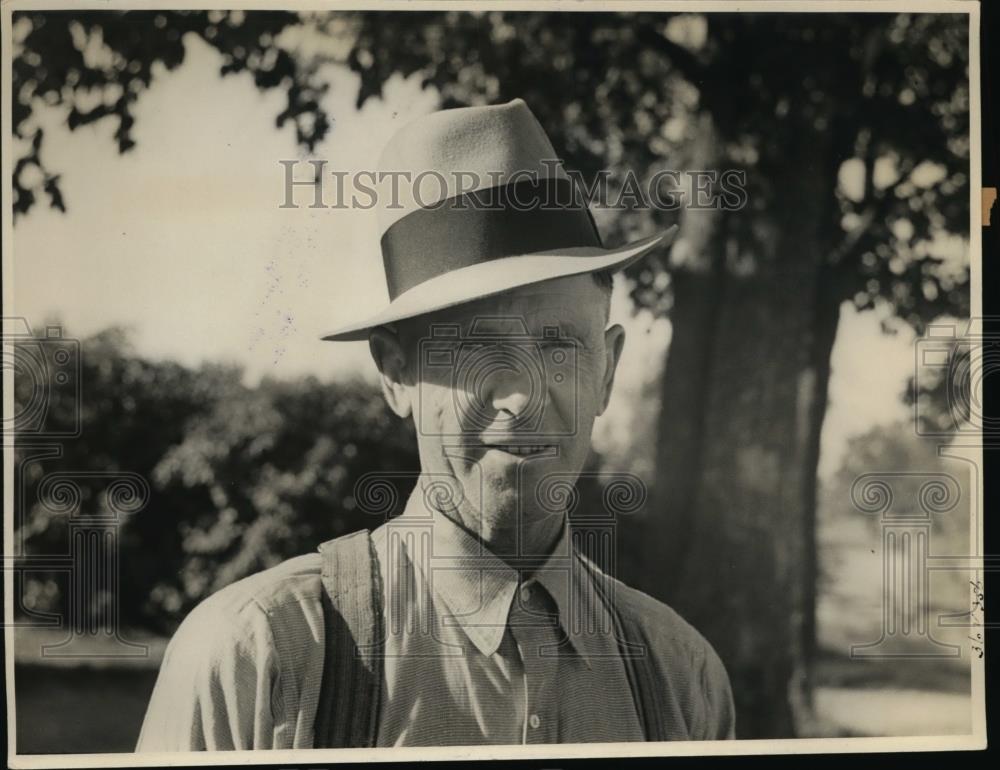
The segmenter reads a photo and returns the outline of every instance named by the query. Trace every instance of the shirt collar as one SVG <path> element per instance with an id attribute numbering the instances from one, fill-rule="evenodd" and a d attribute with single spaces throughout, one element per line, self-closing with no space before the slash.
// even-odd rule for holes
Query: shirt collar
<path id="1" fill-rule="evenodd" d="M 479 651 L 488 657 L 496 652 L 503 638 L 512 601 L 519 584 L 518 572 L 494 554 L 474 536 L 447 516 L 427 505 L 420 479 L 396 522 L 401 525 L 425 524 L 430 530 L 430 548 L 418 555 L 405 537 L 411 561 L 418 565 L 433 594 L 439 597 L 449 611 L 444 623 L 459 625 Z M 575 548 L 567 517 L 564 518 L 556 545 L 540 566 L 524 579 L 532 577 L 546 589 L 555 602 L 563 629 L 577 651 L 590 668 L 589 658 L 606 654 L 607 642 L 613 638 L 610 612 L 595 590 L 590 575 Z"/>

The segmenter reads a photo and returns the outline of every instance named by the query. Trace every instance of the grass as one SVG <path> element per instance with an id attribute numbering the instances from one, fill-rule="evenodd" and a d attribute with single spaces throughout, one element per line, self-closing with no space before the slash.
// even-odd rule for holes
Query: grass
<path id="1" fill-rule="evenodd" d="M 969 695 L 971 691 L 971 669 L 968 660 L 940 659 L 914 659 L 876 660 L 853 659 L 848 656 L 825 650 L 820 653 L 814 673 L 816 685 L 837 688 L 844 688 L 864 690 L 879 689 L 917 689 L 960 695 Z"/>
<path id="2" fill-rule="evenodd" d="M 147 668 L 130 669 L 79 665 L 73 667 L 19 664 L 15 668 L 15 677 L 17 720 L 17 751 L 24 754 L 117 752 L 130 752 L 134 750 L 147 704 L 156 679 L 156 670 Z"/>

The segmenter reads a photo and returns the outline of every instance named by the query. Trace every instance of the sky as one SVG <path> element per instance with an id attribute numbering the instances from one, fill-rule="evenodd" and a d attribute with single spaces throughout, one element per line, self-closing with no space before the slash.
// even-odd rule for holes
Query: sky
<path id="1" fill-rule="evenodd" d="M 174 72 L 158 71 L 151 89 L 137 102 L 134 151 L 119 156 L 112 138 L 113 120 L 69 132 L 56 109 L 38 114 L 46 135 L 43 159 L 60 174 L 68 211 L 65 215 L 39 205 L 15 226 L 12 252 L 14 313 L 36 324 L 57 318 L 72 336 L 83 337 L 114 324 L 130 327 L 138 353 L 193 364 L 208 360 L 243 364 L 249 380 L 314 374 L 322 378 L 374 375 L 366 343 L 323 343 L 318 337 L 387 302 L 373 211 L 283 208 L 284 170 L 278 161 L 306 158 L 296 146 L 291 126 L 276 131 L 273 120 L 283 107 L 283 95 L 257 91 L 246 74 L 219 78 L 219 54 L 197 38 L 190 38 L 185 63 Z M 899 396 L 913 369 L 913 334 L 884 335 L 879 326 L 886 312 L 859 313 L 845 306 L 833 355 L 829 410 L 824 430 L 820 472 L 824 478 L 837 469 L 847 439 L 876 425 L 907 417 Z M 328 168 L 351 172 L 375 167 L 380 148 L 401 123 L 437 108 L 436 92 L 421 91 L 417 79 L 389 81 L 382 100 L 369 100 L 360 112 L 353 107 L 358 83 L 349 72 L 330 66 L 324 73 L 332 84 L 324 104 L 334 127 L 312 156 L 328 159 Z M 669 339 L 669 323 L 632 312 L 625 285 L 618 282 L 611 319 L 627 326 L 628 342 L 615 385 L 621 396 L 597 425 L 595 445 L 620 440 L 631 404 L 627 396 L 654 374 L 647 362 L 662 361 Z M 305 190 L 297 200 L 308 203 L 310 193 Z"/>

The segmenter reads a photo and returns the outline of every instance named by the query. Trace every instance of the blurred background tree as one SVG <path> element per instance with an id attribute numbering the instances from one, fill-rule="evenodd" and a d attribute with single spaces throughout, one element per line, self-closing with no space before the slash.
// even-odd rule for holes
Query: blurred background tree
<path id="1" fill-rule="evenodd" d="M 656 254 L 630 270 L 636 305 L 670 317 L 673 333 L 658 392 L 653 490 L 646 513 L 625 526 L 622 578 L 673 605 L 707 636 L 727 663 L 736 695 L 740 738 L 812 734 L 811 676 L 815 652 L 817 467 L 830 372 L 830 356 L 844 302 L 864 310 L 881 302 L 917 331 L 939 314 L 968 314 L 968 265 L 953 243 L 968 237 L 969 133 L 966 16 L 942 14 L 719 14 L 497 13 L 366 13 L 305 16 L 300 21 L 313 32 L 345 41 L 343 56 L 297 56 L 278 46 L 275 34 L 298 18 L 284 14 L 128 13 L 16 14 L 15 131 L 25 141 L 25 154 L 15 166 L 15 205 L 23 214 L 42 193 L 61 208 L 57 172 L 43 167 L 41 131 L 31 131 L 31 112 L 38 104 L 70 103 L 69 125 L 106 118 L 119 120 L 119 149 L 130 148 L 128 104 L 149 84 L 152 62 L 175 66 L 183 58 L 182 34 L 195 33 L 223 52 L 227 71 L 250 68 L 259 87 L 286 89 L 290 106 L 278 119 L 295 119 L 302 145 L 312 147 L 329 126 L 316 98 L 324 86 L 313 82 L 318 66 L 335 60 L 359 75 L 358 107 L 379 94 L 390 76 L 418 74 L 440 93 L 443 108 L 525 97 L 568 164 L 587 178 L 608 168 L 613 199 L 629 170 L 651 177 L 661 170 L 745 170 L 748 198 L 742 210 L 596 211 L 608 243 L 651 233 L 679 220 L 682 236 L 669 254 Z M 276 558 L 265 549 L 240 553 L 242 538 L 290 543 L 297 537 L 288 517 L 295 504 L 309 507 L 310 462 L 328 462 L 331 445 L 299 445 L 278 426 L 278 385 L 268 385 L 247 403 L 221 406 L 156 465 L 158 484 L 202 495 L 202 512 L 181 535 L 193 554 L 177 590 L 198 592 Z M 248 482 L 234 491 L 217 482 L 257 465 L 268 456 L 280 495 Z M 84 54 L 95 35 L 112 52 L 109 65 Z M 101 107 L 77 106 L 98 92 Z M 224 564 L 221 579 L 206 564 Z"/>
<path id="2" fill-rule="evenodd" d="M 289 556 L 310 551 L 330 538 L 366 527 L 373 529 L 383 522 L 372 515 L 378 510 L 358 502 L 354 494 L 366 494 L 359 484 L 366 473 L 401 474 L 400 486 L 390 499 L 403 502 L 412 486 L 414 468 L 419 467 L 414 434 L 400 429 L 377 388 L 364 382 L 323 383 L 312 377 L 290 382 L 264 381 L 255 389 L 244 388 L 217 401 L 205 419 L 189 425 L 183 441 L 169 450 L 153 471 L 158 488 L 183 494 L 193 515 L 180 524 L 181 552 L 186 555 L 175 600 L 187 609 L 202 598 L 237 579 L 276 564 Z"/>
<path id="3" fill-rule="evenodd" d="M 253 388 L 243 383 L 240 368 L 209 365 L 194 369 L 169 361 L 153 361 L 134 353 L 125 330 L 112 329 L 81 341 L 80 385 L 83 393 L 80 437 L 64 443 L 63 453 L 33 460 L 33 437 L 24 433 L 17 448 L 25 468 L 19 493 L 26 506 L 16 536 L 29 556 L 65 553 L 71 516 L 100 513 L 106 479 L 86 475 L 92 472 L 134 472 L 152 481 L 149 504 L 126 520 L 120 531 L 119 614 L 124 627 L 142 626 L 168 634 L 194 605 L 222 586 L 349 531 L 379 525 L 353 498 L 360 478 L 371 470 L 405 473 L 392 499 L 405 500 L 417 462 L 415 436 L 400 429 L 376 387 L 362 382 L 321 383 L 314 378 L 283 382 L 265 380 Z M 23 590 L 33 612 L 43 613 L 61 609 L 60 592 L 45 588 L 61 576 L 32 569 Z M 75 511 L 53 506 L 40 489 L 46 476 L 66 471 L 81 490 Z M 76 416 L 68 407 L 48 415 L 47 431 L 68 430 Z"/>
<path id="4" fill-rule="evenodd" d="M 844 501 L 850 498 L 851 488 L 859 477 L 877 468 L 892 472 L 919 472 L 911 479 L 894 480 L 893 493 L 898 504 L 911 505 L 913 514 L 921 515 L 921 511 L 916 505 L 918 488 L 926 481 L 925 473 L 967 474 L 968 469 L 948 460 L 947 452 L 942 456 L 938 446 L 915 435 L 911 422 L 899 422 L 877 427 L 851 439 L 842 465 L 822 490 L 820 508 L 835 519 L 845 507 Z M 963 497 L 956 509 L 933 517 L 931 531 L 934 555 L 970 555 L 969 499 Z M 942 570 L 935 576 L 930 598 L 932 613 L 966 611 L 970 575 L 961 571 Z M 854 509 L 852 513 L 866 522 L 873 532 L 881 532 L 881 518 Z M 966 477 L 959 482 L 962 489 L 969 488 L 970 480 Z"/>
<path id="5" fill-rule="evenodd" d="M 833 346 L 842 303 L 865 309 L 884 299 L 915 330 L 942 313 L 968 314 L 968 268 L 945 259 L 938 248 L 950 237 L 968 237 L 969 137 L 966 18 L 943 15 L 497 14 L 453 13 L 424 17 L 366 13 L 348 62 L 363 80 L 357 103 L 378 95 L 389 75 L 418 73 L 440 90 L 444 107 L 525 98 L 571 167 L 590 175 L 607 168 L 620 183 L 628 169 L 648 175 L 668 169 L 746 170 L 748 206 L 740 211 L 682 211 L 682 240 L 673 250 L 631 268 L 636 304 L 669 314 L 673 331 L 659 396 L 658 443 L 653 495 L 639 532 L 626 533 L 640 548 L 622 561 L 625 580 L 667 601 L 704 632 L 725 660 L 733 680 L 741 737 L 767 737 L 811 732 L 811 662 L 815 656 L 816 516 L 817 468 Z M 635 209 L 608 222 L 606 232 L 615 239 L 646 235 L 670 223 L 677 213 Z"/>

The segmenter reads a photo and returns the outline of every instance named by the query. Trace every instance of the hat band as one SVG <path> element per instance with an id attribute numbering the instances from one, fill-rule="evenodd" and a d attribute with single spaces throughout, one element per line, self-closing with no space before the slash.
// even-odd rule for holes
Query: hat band
<path id="1" fill-rule="evenodd" d="M 529 179 L 451 197 L 427 207 L 416 209 L 393 223 L 381 237 L 381 246 L 390 300 L 394 300 L 405 291 L 432 278 L 461 268 L 502 258 L 563 248 L 603 247 L 594 220 L 586 204 L 580 202 L 571 181 L 564 178 L 548 178 L 540 180 Z"/>

